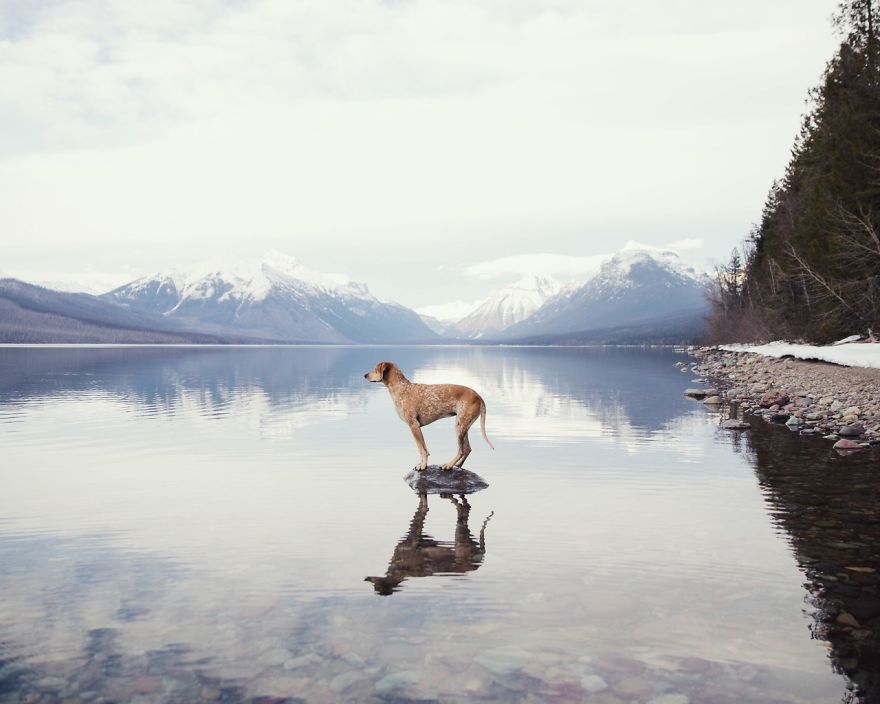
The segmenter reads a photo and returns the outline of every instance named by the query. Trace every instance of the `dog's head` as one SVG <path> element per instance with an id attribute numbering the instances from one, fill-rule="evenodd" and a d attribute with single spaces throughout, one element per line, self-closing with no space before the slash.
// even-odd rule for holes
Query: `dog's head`
<path id="1" fill-rule="evenodd" d="M 364 374 L 364 378 L 371 382 L 380 382 L 385 381 L 389 372 L 395 365 L 391 362 L 379 362 L 374 368 L 374 369 Z"/>

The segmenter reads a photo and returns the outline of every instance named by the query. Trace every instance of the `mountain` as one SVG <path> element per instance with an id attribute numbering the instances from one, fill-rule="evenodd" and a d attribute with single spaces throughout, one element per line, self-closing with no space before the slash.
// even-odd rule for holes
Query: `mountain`
<path id="1" fill-rule="evenodd" d="M 422 307 L 415 309 L 428 327 L 441 336 L 456 337 L 458 334 L 455 328 L 455 323 L 468 315 L 479 305 L 482 301 L 470 302 L 458 300 L 447 303 Z"/>
<path id="2" fill-rule="evenodd" d="M 561 289 L 560 283 L 551 277 L 527 276 L 519 281 L 489 294 L 473 311 L 455 323 L 454 328 L 460 336 L 476 339 L 492 337 L 518 323 L 527 319 L 540 308 L 548 300 L 559 293 Z"/>
<path id="3" fill-rule="evenodd" d="M 262 260 L 223 266 L 207 264 L 187 272 L 170 271 L 144 277 L 106 293 L 102 298 L 131 310 L 161 316 L 204 332 L 227 335 L 243 335 L 276 341 L 293 342 L 367 343 L 431 341 L 437 337 L 415 312 L 396 303 L 381 300 L 372 295 L 364 284 L 351 281 L 344 275 L 316 272 L 306 267 L 294 258 L 271 251 Z"/>
<path id="4" fill-rule="evenodd" d="M 658 320 L 669 316 L 694 319 L 701 318 L 707 310 L 706 279 L 683 263 L 676 253 L 652 248 L 642 248 L 631 244 L 614 254 L 589 281 L 578 287 L 566 289 L 548 300 L 529 317 L 505 329 L 496 337 L 506 340 L 523 340 L 529 338 L 564 335 L 602 329 L 633 329 L 642 324 L 650 326 Z"/>
<path id="5" fill-rule="evenodd" d="M 125 309 L 113 303 L 88 294 L 59 292 L 13 279 L 0 279 L 0 343 L 213 343 L 227 341 L 215 336 L 188 332 L 176 323 L 151 315 Z"/>

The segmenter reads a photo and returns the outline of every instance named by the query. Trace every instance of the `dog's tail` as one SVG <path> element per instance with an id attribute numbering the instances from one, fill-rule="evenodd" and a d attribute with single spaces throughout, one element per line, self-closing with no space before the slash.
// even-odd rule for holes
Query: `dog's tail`
<path id="1" fill-rule="evenodd" d="M 487 436 L 485 428 L 486 406 L 484 401 L 481 400 L 480 423 L 481 421 L 481 432 L 484 438 L 490 447 L 490 448 L 494 450 L 494 446 Z"/>

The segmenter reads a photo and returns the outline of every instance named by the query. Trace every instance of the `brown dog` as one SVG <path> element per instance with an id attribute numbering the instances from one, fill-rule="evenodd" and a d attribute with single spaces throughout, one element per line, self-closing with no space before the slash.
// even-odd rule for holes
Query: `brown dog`
<path id="1" fill-rule="evenodd" d="M 468 435 L 469 429 L 479 415 L 481 422 L 481 433 L 490 447 L 495 450 L 485 431 L 486 405 L 482 398 L 473 390 L 468 387 L 452 384 L 421 384 L 410 382 L 393 362 L 380 362 L 374 369 L 363 376 L 369 381 L 384 383 L 391 395 L 399 417 L 409 426 L 420 453 L 420 460 L 415 469 L 422 470 L 427 468 L 429 454 L 420 428 L 444 417 L 457 416 L 456 429 L 458 448 L 456 456 L 441 468 L 446 469 L 461 467 L 471 451 Z"/>

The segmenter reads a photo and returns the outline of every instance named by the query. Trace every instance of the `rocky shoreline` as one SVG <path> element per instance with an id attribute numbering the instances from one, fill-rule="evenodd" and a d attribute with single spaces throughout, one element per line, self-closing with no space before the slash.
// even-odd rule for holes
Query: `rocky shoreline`
<path id="1" fill-rule="evenodd" d="M 692 372 L 716 388 L 687 390 L 686 394 L 700 398 L 708 405 L 736 404 L 739 409 L 770 422 L 782 424 L 803 435 L 818 435 L 835 442 L 834 448 L 841 451 L 855 451 L 880 443 L 880 369 L 845 367 L 819 362 L 811 362 L 789 358 L 773 358 L 747 352 L 733 352 L 712 348 L 690 350 L 696 361 L 689 366 L 680 362 L 679 369 Z M 724 421 L 723 426 L 731 430 L 747 430 L 748 421 L 741 416 Z"/>

